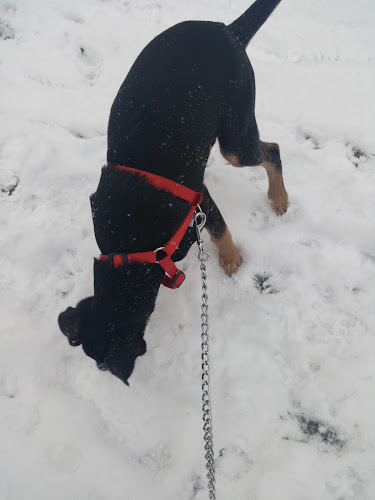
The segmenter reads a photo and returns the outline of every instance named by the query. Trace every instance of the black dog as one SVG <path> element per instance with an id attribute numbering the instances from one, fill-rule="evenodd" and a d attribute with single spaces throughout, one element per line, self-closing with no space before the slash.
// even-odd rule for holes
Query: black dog
<path id="1" fill-rule="evenodd" d="M 154 39 L 140 54 L 121 87 L 113 104 L 109 121 L 107 166 L 103 168 L 98 188 L 91 201 L 96 240 L 102 254 L 142 252 L 162 247 L 176 231 L 190 208 L 187 202 L 163 190 L 156 189 L 141 176 L 114 169 L 113 165 L 121 165 L 156 174 L 203 193 L 202 209 L 207 215 L 207 228 L 212 240 L 218 247 L 220 263 L 230 276 L 241 265 L 241 258 L 223 218 L 203 183 L 205 167 L 213 145 L 218 137 L 222 155 L 235 167 L 264 165 L 269 179 L 269 197 L 277 214 L 282 215 L 287 209 L 288 198 L 283 182 L 279 145 L 260 141 L 254 113 L 255 87 L 253 71 L 245 51 L 250 40 L 281 0 L 257 0 L 243 15 L 229 26 L 213 22 L 184 22 L 169 29 Z M 116 268 L 109 262 L 94 260 L 94 296 L 84 299 L 74 308 L 70 307 L 59 316 L 59 327 L 73 345 L 82 345 L 86 354 L 96 360 L 100 368 L 109 370 L 126 383 L 133 370 L 136 357 L 145 353 L 146 344 L 143 338 L 147 322 L 154 308 L 156 297 L 164 275 L 163 269 L 158 264 L 134 263 Z M 177 261 L 183 258 L 195 239 L 194 228 L 190 228 L 172 258 Z"/>

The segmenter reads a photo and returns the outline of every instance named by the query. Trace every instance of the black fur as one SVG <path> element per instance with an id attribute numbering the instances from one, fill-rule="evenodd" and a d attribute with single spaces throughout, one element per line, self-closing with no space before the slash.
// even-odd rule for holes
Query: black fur
<path id="1" fill-rule="evenodd" d="M 141 177 L 112 169 L 110 165 L 118 164 L 158 174 L 204 194 L 203 209 L 207 215 L 207 227 L 215 238 L 220 238 L 226 230 L 225 222 L 203 183 L 204 171 L 212 146 L 218 137 L 222 151 L 235 154 L 243 165 L 259 165 L 263 157 L 254 111 L 255 85 L 252 67 L 246 55 L 244 44 L 237 23 L 230 28 L 220 23 L 189 21 L 172 27 L 154 39 L 140 54 L 122 85 L 113 104 L 109 120 L 107 166 L 103 168 L 98 188 L 91 198 L 95 235 L 101 253 L 127 253 L 153 250 L 165 244 L 180 225 L 190 207 L 188 203 L 166 192 L 155 189 Z M 109 370 L 126 383 L 132 372 L 137 356 L 144 354 L 146 347 L 143 337 L 147 322 L 153 310 L 164 272 L 157 264 L 133 264 L 115 269 L 107 262 L 94 261 L 94 296 L 81 301 L 75 309 L 69 308 L 59 316 L 59 327 L 73 345 L 81 344 L 86 354 L 96 360 L 100 368 Z M 183 258 L 195 239 L 194 229 L 190 228 L 173 258 L 177 261 Z M 254 5 L 268 6 L 277 2 L 258 0 Z"/>
<path id="2" fill-rule="evenodd" d="M 256 0 L 247 11 L 231 24 L 228 27 L 243 46 L 246 47 L 257 32 L 281 1 L 282 0 Z"/>

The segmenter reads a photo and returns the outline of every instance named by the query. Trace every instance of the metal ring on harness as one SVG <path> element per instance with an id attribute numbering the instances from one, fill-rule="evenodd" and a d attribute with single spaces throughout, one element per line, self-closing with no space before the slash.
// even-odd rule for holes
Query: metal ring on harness
<path id="1" fill-rule="evenodd" d="M 164 251 L 164 247 L 165 249 L 164 245 L 163 247 L 159 247 L 153 251 L 153 253 L 157 254 L 157 252 L 162 251 Z M 154 261 L 157 263 L 159 263 L 159 260 Z M 167 255 L 165 251 L 164 253 Z"/>

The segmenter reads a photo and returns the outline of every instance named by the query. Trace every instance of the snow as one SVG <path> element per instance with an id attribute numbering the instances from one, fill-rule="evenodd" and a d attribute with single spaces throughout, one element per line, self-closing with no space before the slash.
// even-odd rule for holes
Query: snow
<path id="1" fill-rule="evenodd" d="M 111 374 L 100 372 L 80 348 L 72 349 L 57 328 L 57 314 L 92 293 L 92 260 L 98 253 L 92 229 L 89 195 L 95 191 L 106 152 L 106 128 L 111 102 L 135 57 L 149 40 L 172 24 L 188 19 L 208 19 L 229 23 L 249 6 L 248 0 L 193 0 L 181 3 L 170 0 L 80 0 L 4 0 L 0 6 L 0 112 L 2 118 L 0 132 L 0 302 L 1 306 L 0 355 L 0 498 L 5 500 L 38 499 L 114 500 L 119 499 L 201 500 L 208 498 L 204 470 L 200 390 L 200 275 L 194 247 L 182 265 L 188 277 L 180 291 L 161 290 L 146 333 L 148 353 L 137 361 L 129 390 Z M 232 280 L 219 267 L 216 251 L 207 237 L 210 327 L 212 342 L 212 390 L 218 498 L 260 500 L 373 500 L 375 492 L 375 311 L 375 160 L 373 87 L 375 79 L 375 11 L 372 0 L 319 0 L 310 3 L 284 0 L 248 48 L 257 80 L 257 117 L 262 139 L 280 143 L 286 186 L 292 203 L 285 217 L 275 217 L 268 202 L 266 174 L 261 168 L 237 169 L 228 166 L 215 147 L 206 171 L 206 182 L 225 217 L 245 262 Z"/>

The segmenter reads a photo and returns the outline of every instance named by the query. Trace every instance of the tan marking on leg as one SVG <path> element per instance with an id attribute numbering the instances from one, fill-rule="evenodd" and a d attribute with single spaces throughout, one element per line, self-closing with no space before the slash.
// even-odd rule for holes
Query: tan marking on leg
<path id="1" fill-rule="evenodd" d="M 261 164 L 266 170 L 269 182 L 268 197 L 270 200 L 274 211 L 278 216 L 283 215 L 287 211 L 288 205 L 288 194 L 285 188 L 283 180 L 282 172 L 275 164 L 268 161 L 266 161 Z"/>
<path id="2" fill-rule="evenodd" d="M 224 268 L 225 272 L 230 276 L 238 271 L 238 267 L 242 264 L 242 260 L 238 250 L 233 241 L 232 236 L 228 228 L 226 228 L 224 234 L 221 238 L 215 238 L 212 234 L 207 228 L 211 241 L 215 244 L 218 249 L 219 253 L 219 261 L 220 265 Z"/>
<path id="3" fill-rule="evenodd" d="M 231 153 L 226 153 L 220 146 L 220 151 L 222 155 L 231 165 L 235 167 L 241 168 L 244 166 L 240 164 L 240 163 L 237 156 L 236 155 Z"/>
<path id="4" fill-rule="evenodd" d="M 284 186 L 279 149 L 279 146 L 275 143 L 268 143 L 260 141 L 263 163 L 261 160 L 258 165 L 245 165 L 249 167 L 252 167 L 260 165 L 264 167 L 267 173 L 269 182 L 268 197 L 270 200 L 274 211 L 278 216 L 282 215 L 287 211 L 288 205 L 288 194 Z M 227 153 L 220 147 L 221 155 L 232 165 L 236 167 L 245 167 L 240 162 L 236 154 L 231 153 Z M 280 168 L 276 165 L 279 164 Z"/>

